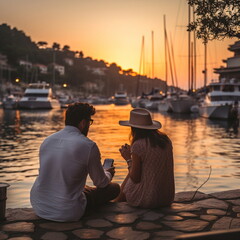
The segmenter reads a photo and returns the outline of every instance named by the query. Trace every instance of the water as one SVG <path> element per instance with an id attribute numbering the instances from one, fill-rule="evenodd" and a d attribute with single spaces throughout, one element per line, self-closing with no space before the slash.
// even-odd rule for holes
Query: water
<path id="1" fill-rule="evenodd" d="M 210 178 L 199 191 L 207 193 L 239 188 L 240 170 L 240 147 L 239 142 L 240 134 L 236 135 L 232 132 L 228 130 L 226 121 L 213 121 L 202 118 L 195 114 L 191 115 L 167 114 L 153 113 L 153 118 L 160 121 L 163 124 L 162 131 L 168 134 L 173 143 L 174 151 L 176 192 L 195 190 L 209 177 L 210 169 L 212 169 Z M 8 194 L 7 207 L 30 207 L 29 196 L 29 192 L 34 181 L 38 173 L 38 152 L 40 144 L 48 135 L 57 131 L 64 127 L 64 116 L 65 110 L 30 111 L 25 110 L 6 110 L 0 109 L 0 133 L 1 137 L 0 160 L 0 182 L 6 182 L 11 185 L 8 189 Z M 117 125 L 119 120 L 127 120 L 129 117 L 130 106 L 121 106 L 107 105 L 103 106 L 96 106 L 97 112 L 93 118 L 95 123 L 90 127 L 89 137 L 98 144 L 103 158 L 115 158 L 116 173 L 114 179 L 115 182 L 121 183 L 127 174 L 127 167 L 125 162 L 121 157 L 118 150 L 121 145 L 129 142 L 130 128 Z M 87 184 L 91 184 L 90 179 Z"/>

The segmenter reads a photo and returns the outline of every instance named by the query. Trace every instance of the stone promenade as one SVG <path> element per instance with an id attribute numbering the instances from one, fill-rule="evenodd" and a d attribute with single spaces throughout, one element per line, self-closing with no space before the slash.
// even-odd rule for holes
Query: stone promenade
<path id="1" fill-rule="evenodd" d="M 135 240 L 152 239 L 169 240 L 181 235 L 181 234 L 230 229 L 240 228 L 240 189 L 209 194 L 190 192 L 181 192 L 176 194 L 175 200 L 171 207 L 155 210 L 134 208 L 129 206 L 125 203 L 111 203 L 103 207 L 97 211 L 77 222 L 67 223 L 61 223 L 53 222 L 38 218 L 30 208 L 24 209 L 7 209 L 6 216 L 6 221 L 0 223 L 0 239 L 23 240 L 39 239 L 48 240 L 66 240 L 89 239 L 118 239 Z"/>

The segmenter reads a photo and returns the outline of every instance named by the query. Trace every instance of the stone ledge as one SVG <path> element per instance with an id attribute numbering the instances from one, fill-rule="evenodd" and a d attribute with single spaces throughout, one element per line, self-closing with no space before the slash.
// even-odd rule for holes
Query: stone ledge
<path id="1" fill-rule="evenodd" d="M 240 227 L 240 189 L 208 194 L 198 192 L 195 196 L 195 192 L 181 192 L 176 194 L 175 201 L 171 207 L 153 210 L 136 208 L 130 206 L 126 203 L 110 203 L 104 206 L 93 214 L 85 217 L 78 222 L 62 223 L 48 221 L 37 217 L 31 208 L 25 208 L 7 209 L 6 214 L 6 221 L 0 223 L 0 239 L 19 239 L 23 240 L 38 239 L 57 239 L 61 240 L 82 239 L 140 239 L 162 239 L 170 240 L 182 234 L 202 232 L 216 230 L 235 229 Z"/>

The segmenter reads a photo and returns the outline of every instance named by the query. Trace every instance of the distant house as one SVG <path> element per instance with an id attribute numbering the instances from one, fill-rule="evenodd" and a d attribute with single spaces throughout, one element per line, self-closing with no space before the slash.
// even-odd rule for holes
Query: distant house
<path id="1" fill-rule="evenodd" d="M 48 66 L 52 69 L 54 66 L 55 71 L 59 72 L 59 73 L 61 76 L 65 74 L 65 67 L 61 65 L 55 64 L 57 63 L 53 64 L 53 63 Z"/>
<path id="2" fill-rule="evenodd" d="M 7 56 L 6 56 L 2 54 L 0 54 L 0 66 L 2 67 L 6 67 L 8 65 L 7 62 Z"/>
<path id="3" fill-rule="evenodd" d="M 34 67 L 38 69 L 41 74 L 47 74 L 48 73 L 48 69 L 46 65 L 40 64 L 35 64 Z"/>
<path id="4" fill-rule="evenodd" d="M 103 76 L 105 75 L 106 68 L 97 68 L 91 67 L 87 65 L 85 66 L 87 70 L 92 72 L 92 73 L 96 75 Z"/>
<path id="5" fill-rule="evenodd" d="M 25 66 L 27 68 L 32 68 L 33 64 L 31 62 L 24 60 L 19 60 L 19 65 L 21 66 Z"/>
<path id="6" fill-rule="evenodd" d="M 64 60 L 67 65 L 69 66 L 73 66 L 74 62 L 73 63 L 73 59 L 69 58 L 65 58 Z"/>

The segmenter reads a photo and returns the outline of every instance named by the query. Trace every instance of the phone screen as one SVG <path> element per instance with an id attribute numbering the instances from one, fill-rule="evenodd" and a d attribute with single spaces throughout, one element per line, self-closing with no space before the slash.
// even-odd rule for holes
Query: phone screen
<path id="1" fill-rule="evenodd" d="M 114 160 L 112 159 L 105 159 L 104 162 L 103 167 L 106 169 L 111 168 L 113 165 Z"/>

